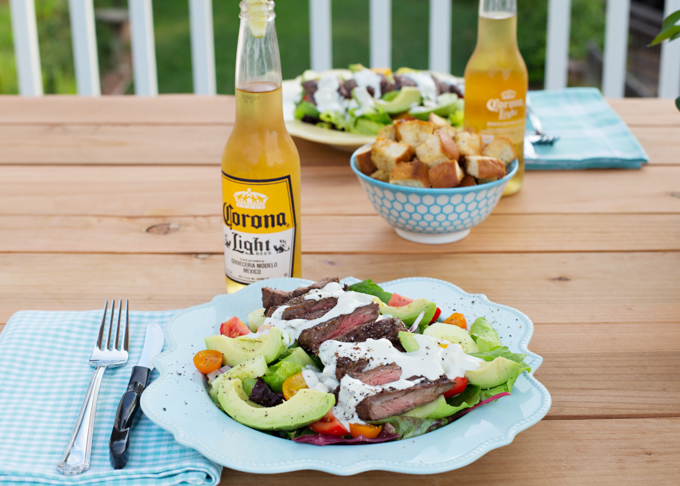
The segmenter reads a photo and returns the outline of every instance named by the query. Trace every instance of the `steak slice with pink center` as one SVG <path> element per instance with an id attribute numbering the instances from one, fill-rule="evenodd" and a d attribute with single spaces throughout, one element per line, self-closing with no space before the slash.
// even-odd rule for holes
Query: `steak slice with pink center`
<path id="1" fill-rule="evenodd" d="M 374 386 L 382 385 L 396 381 L 400 379 L 402 371 L 400 367 L 394 363 L 380 365 L 368 370 L 364 370 L 370 361 L 364 358 L 354 361 L 346 357 L 341 357 L 337 359 L 336 372 L 336 378 L 339 382 L 346 375 L 359 380 L 369 385 Z"/>
<path id="2" fill-rule="evenodd" d="M 315 319 L 324 315 L 337 305 L 338 299 L 334 297 L 323 298 L 318 300 L 312 299 L 307 299 L 306 294 L 292 299 L 286 303 L 287 308 L 283 312 L 281 318 L 285 320 L 300 319 Z"/>
<path id="3" fill-rule="evenodd" d="M 353 329 L 367 323 L 376 321 L 379 315 L 379 304 L 372 303 L 365 306 L 359 307 L 350 313 L 338 316 L 327 321 L 305 330 L 299 336 L 298 341 L 302 347 L 311 352 L 317 355 L 320 345 L 324 342 L 346 334 Z"/>
<path id="4" fill-rule="evenodd" d="M 396 318 L 388 318 L 365 324 L 356 327 L 342 336 L 339 336 L 334 339 L 343 342 L 364 342 L 371 338 L 376 340 L 384 338 L 389 340 L 396 349 L 403 352 L 404 350 L 399 339 L 399 332 L 408 330 L 402 321 Z"/>
<path id="5" fill-rule="evenodd" d="M 330 278 L 325 278 L 308 286 L 298 288 L 292 291 L 287 291 L 265 287 L 262 288 L 262 297 L 263 307 L 266 309 L 265 316 L 270 317 L 277 308 L 286 304 L 291 299 L 306 294 L 311 290 L 324 288 L 329 283 L 334 282 L 338 283 L 339 279 L 335 276 Z"/>
<path id="6" fill-rule="evenodd" d="M 399 415 L 429 403 L 453 387 L 454 381 L 443 375 L 433 381 L 429 380 L 423 377 L 413 377 L 408 380 L 417 381 L 412 387 L 404 389 L 390 389 L 389 386 L 377 394 L 363 399 L 357 406 L 356 410 L 360 419 L 367 421 L 380 420 L 384 418 Z"/>

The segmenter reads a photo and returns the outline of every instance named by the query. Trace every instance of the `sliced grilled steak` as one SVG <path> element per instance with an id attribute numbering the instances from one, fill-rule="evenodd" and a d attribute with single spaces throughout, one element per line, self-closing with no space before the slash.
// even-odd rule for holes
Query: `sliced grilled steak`
<path id="1" fill-rule="evenodd" d="M 394 83 L 391 82 L 384 74 L 380 74 L 381 80 L 380 89 L 381 87 L 381 94 L 383 97 L 386 93 L 394 90 Z"/>
<path id="2" fill-rule="evenodd" d="M 311 352 L 317 354 L 320 346 L 323 342 L 346 334 L 353 329 L 366 323 L 375 321 L 379 315 L 379 307 L 377 303 L 372 303 L 365 306 L 359 307 L 349 314 L 344 314 L 305 330 L 299 336 L 298 341 L 302 347 Z"/>
<path id="3" fill-rule="evenodd" d="M 325 298 L 317 300 L 311 299 L 306 299 L 306 295 L 303 295 L 289 300 L 286 304 L 288 307 L 282 312 L 282 319 L 286 320 L 299 319 L 312 319 L 320 317 L 324 315 L 334 307 L 337 305 L 337 298 L 333 297 Z"/>
<path id="4" fill-rule="evenodd" d="M 364 342 L 370 339 L 379 339 L 384 338 L 389 340 L 395 348 L 403 352 L 404 350 L 400 342 L 398 334 L 401 330 L 405 332 L 408 330 L 402 321 L 396 318 L 390 318 L 368 323 L 356 327 L 345 334 L 334 338 L 335 340 L 343 342 Z"/>
<path id="5" fill-rule="evenodd" d="M 312 104 L 316 105 L 314 98 L 315 93 L 318 89 L 318 85 L 317 81 L 313 80 L 309 80 L 302 83 L 301 82 L 301 86 L 304 90 L 305 96 Z"/>
<path id="6" fill-rule="evenodd" d="M 353 361 L 348 358 L 339 358 L 337 363 L 336 372 L 336 377 L 339 381 L 346 375 L 359 380 L 369 385 L 375 386 L 382 385 L 396 381 L 400 379 L 402 370 L 397 364 L 393 363 L 378 366 L 369 370 L 364 370 L 368 363 L 368 360 L 364 359 Z"/>
<path id="7" fill-rule="evenodd" d="M 347 99 L 351 99 L 352 95 L 352 90 L 357 87 L 357 83 L 354 79 L 351 79 L 341 82 L 338 92 Z"/>
<path id="8" fill-rule="evenodd" d="M 336 365 L 336 378 L 339 382 L 342 378 L 342 377 L 351 372 L 356 373 L 360 373 L 369 363 L 368 359 L 363 358 L 357 360 L 353 360 L 347 357 L 338 357 Z"/>
<path id="9" fill-rule="evenodd" d="M 401 75 L 395 75 L 394 77 L 395 85 L 395 89 L 399 91 L 402 87 L 407 86 L 417 87 L 417 83 L 411 79 L 405 76 Z"/>
<path id="10" fill-rule="evenodd" d="M 262 288 L 262 298 L 263 306 L 266 310 L 264 315 L 270 318 L 276 308 L 287 303 L 289 300 L 307 293 L 311 290 L 316 289 L 321 289 L 331 282 L 340 282 L 336 276 L 331 278 L 326 278 L 311 285 L 306 287 L 300 287 L 292 291 L 287 291 L 265 287 Z"/>
<path id="11" fill-rule="evenodd" d="M 423 377 L 414 377 L 409 380 L 418 380 L 417 384 L 409 388 L 401 390 L 387 388 L 377 394 L 363 399 L 357 406 L 357 415 L 363 420 L 379 420 L 384 418 L 401 414 L 419 407 L 431 402 L 444 393 L 452 388 L 454 382 L 445 376 L 441 376 L 437 380 L 431 381 Z"/>
<path id="12" fill-rule="evenodd" d="M 464 95 L 457 86 L 456 86 L 452 84 L 450 85 L 449 86 L 449 92 L 451 93 L 455 93 L 460 99 L 464 99 Z"/>

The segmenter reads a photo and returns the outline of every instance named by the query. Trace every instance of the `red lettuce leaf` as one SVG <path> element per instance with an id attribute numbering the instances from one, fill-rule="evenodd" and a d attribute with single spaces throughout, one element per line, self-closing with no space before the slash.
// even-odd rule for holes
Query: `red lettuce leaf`
<path id="1" fill-rule="evenodd" d="M 383 429 L 377 437 L 373 439 L 369 439 L 363 436 L 359 436 L 355 438 L 338 437 L 324 434 L 304 435 L 293 438 L 294 442 L 311 444 L 320 446 L 329 445 L 344 445 L 367 444 L 380 443 L 389 441 L 399 439 L 400 435 L 396 433 L 394 429 L 390 424 L 386 424 Z"/>

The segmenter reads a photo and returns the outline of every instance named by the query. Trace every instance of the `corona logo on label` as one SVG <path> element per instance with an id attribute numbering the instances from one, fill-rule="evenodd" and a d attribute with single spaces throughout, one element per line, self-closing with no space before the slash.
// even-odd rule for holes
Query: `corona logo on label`
<path id="1" fill-rule="evenodd" d="M 248 187 L 247 191 L 240 191 L 234 193 L 235 203 L 237 207 L 249 209 L 260 209 L 264 210 L 266 203 L 268 199 L 268 196 L 259 193 L 253 192 Z"/>
<path id="2" fill-rule="evenodd" d="M 513 100 L 516 96 L 516 92 L 514 90 L 510 89 L 509 90 L 503 91 L 501 94 L 501 99 L 505 101 L 509 100 Z"/>

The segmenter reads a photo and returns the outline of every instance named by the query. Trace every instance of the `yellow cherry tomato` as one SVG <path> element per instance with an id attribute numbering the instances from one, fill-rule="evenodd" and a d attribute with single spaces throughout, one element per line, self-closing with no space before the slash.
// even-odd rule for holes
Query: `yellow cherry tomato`
<path id="1" fill-rule="evenodd" d="M 289 400 L 293 396 L 300 390 L 308 387 L 301 372 L 292 376 L 285 380 L 282 386 L 283 395 L 286 400 Z"/>
<path id="2" fill-rule="evenodd" d="M 467 323 L 465 318 L 463 314 L 459 313 L 454 313 L 446 319 L 443 323 L 454 325 L 466 330 L 467 330 Z"/>
<path id="3" fill-rule="evenodd" d="M 369 439 L 376 438 L 380 433 L 382 429 L 382 426 L 376 426 L 368 424 L 360 424 L 350 423 L 350 434 L 355 438 L 359 436 L 363 436 Z"/>
<path id="4" fill-rule="evenodd" d="M 223 356 L 220 351 L 212 350 L 201 350 L 194 356 L 193 361 L 196 367 L 201 373 L 206 374 L 210 373 L 220 368 L 223 362 Z"/>

